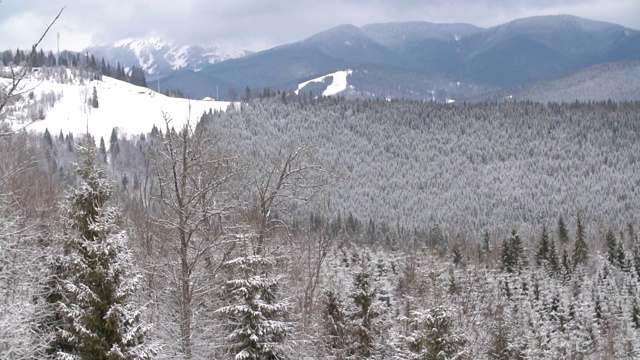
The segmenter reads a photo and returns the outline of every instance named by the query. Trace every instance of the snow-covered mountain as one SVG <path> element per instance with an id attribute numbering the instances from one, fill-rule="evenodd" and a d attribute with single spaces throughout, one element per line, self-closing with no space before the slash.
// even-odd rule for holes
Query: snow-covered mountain
<path id="1" fill-rule="evenodd" d="M 154 125 L 162 130 L 166 127 L 163 113 L 171 119 L 170 125 L 178 129 L 188 120 L 195 123 L 204 112 L 226 110 L 231 103 L 209 99 L 201 100 L 192 100 L 168 97 L 147 88 L 137 86 L 105 76 L 101 81 L 81 79 L 74 74 L 72 70 L 68 70 L 67 80 L 63 83 L 44 76 L 46 74 L 32 74 L 21 83 L 20 93 L 33 93 L 13 106 L 8 113 L 7 119 L 15 130 L 25 128 L 30 131 L 43 132 L 47 128 L 51 134 L 84 134 L 88 131 L 97 141 L 102 137 L 107 141 L 113 128 L 117 128 L 119 134 L 137 135 L 150 132 Z M 95 88 L 99 106 L 95 109 L 89 104 Z M 10 80 L 0 77 L 0 85 Z"/>
<path id="2" fill-rule="evenodd" d="M 566 77 L 593 65 L 640 60 L 640 31 L 613 24 L 564 15 L 524 18 L 490 28 L 481 28 L 466 24 L 439 24 L 424 22 L 384 23 L 361 26 L 343 25 L 321 32 L 303 40 L 262 51 L 240 58 L 205 66 L 198 74 L 199 79 L 209 79 L 209 84 L 193 81 L 193 73 L 178 73 L 171 77 L 171 88 L 177 88 L 196 97 L 207 96 L 211 88 L 218 89 L 222 95 L 240 92 L 247 87 L 253 90 L 267 88 L 290 91 L 296 89 L 302 82 L 346 69 L 354 70 L 349 82 L 362 94 L 367 93 L 380 98 L 407 98 L 419 100 L 465 99 L 501 88 L 508 88 Z M 319 94 L 316 84 L 313 93 Z"/>
<path id="3" fill-rule="evenodd" d="M 203 47 L 195 45 L 189 45 L 177 44 L 157 38 L 152 37 L 144 39 L 125 39 L 109 44 L 103 44 L 87 48 L 83 51 L 93 55 L 99 60 L 103 58 L 114 65 L 119 62 L 124 66 L 137 66 L 142 68 L 151 77 L 165 76 L 173 71 L 184 69 L 198 71 L 208 64 L 212 64 L 226 60 L 241 57 L 250 53 L 249 51 L 219 47 Z"/>

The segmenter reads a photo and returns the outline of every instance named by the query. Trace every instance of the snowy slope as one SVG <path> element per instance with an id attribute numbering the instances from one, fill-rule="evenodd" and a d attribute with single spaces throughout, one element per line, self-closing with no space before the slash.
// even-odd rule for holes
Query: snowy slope
<path id="1" fill-rule="evenodd" d="M 301 89 L 308 85 L 312 83 L 323 83 L 330 78 L 332 78 L 332 81 L 322 93 L 323 96 L 329 96 L 337 94 L 349 88 L 348 80 L 348 76 L 352 74 L 352 70 L 350 69 L 348 70 L 340 71 L 329 74 L 304 82 L 299 84 L 295 93 L 298 94 Z"/>
<path id="2" fill-rule="evenodd" d="M 93 81 L 83 84 L 63 84 L 35 79 L 24 81 L 25 90 L 32 91 L 37 100 L 45 94 L 53 93 L 61 97 L 51 108 L 45 109 L 45 119 L 37 121 L 27 127 L 30 131 L 43 132 L 46 128 L 55 137 L 60 131 L 64 133 L 83 134 L 88 130 L 98 142 L 102 135 L 107 142 L 114 127 L 118 128 L 119 134 L 135 135 L 149 132 L 154 125 L 163 131 L 166 127 L 163 116 L 165 114 L 172 119 L 170 125 L 178 129 L 188 120 L 195 124 L 203 113 L 212 110 L 226 110 L 230 103 L 219 101 L 191 100 L 168 97 L 146 88 L 136 86 L 104 76 L 102 81 Z M 95 87 L 97 91 L 99 107 L 93 108 L 87 104 Z M 12 126 L 19 129 L 25 125 L 14 117 Z"/>

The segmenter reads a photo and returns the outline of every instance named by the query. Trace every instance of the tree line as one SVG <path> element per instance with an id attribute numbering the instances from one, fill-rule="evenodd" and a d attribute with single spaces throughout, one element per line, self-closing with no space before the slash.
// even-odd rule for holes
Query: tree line
<path id="1" fill-rule="evenodd" d="M 114 68 L 109 62 L 105 62 L 104 58 L 98 61 L 94 55 L 87 53 L 83 54 L 76 52 L 62 50 L 57 57 L 52 50 L 46 53 L 41 49 L 38 51 L 35 49 L 28 51 L 17 49 L 3 51 L 1 56 L 3 66 L 22 66 L 26 65 L 32 68 L 50 67 L 63 66 L 67 68 L 88 70 L 93 72 L 96 80 L 100 80 L 103 75 L 115 78 L 122 81 L 128 82 L 134 85 L 146 87 L 147 86 L 145 74 L 144 70 L 136 66 L 132 66 L 128 68 L 118 62 Z"/>

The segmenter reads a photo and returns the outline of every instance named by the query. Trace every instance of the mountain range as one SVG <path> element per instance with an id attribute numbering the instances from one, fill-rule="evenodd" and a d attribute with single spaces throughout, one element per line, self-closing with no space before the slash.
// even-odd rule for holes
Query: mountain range
<path id="1" fill-rule="evenodd" d="M 574 88 L 571 97 L 586 100 L 592 96 L 592 92 L 581 91 L 583 87 L 589 88 L 589 76 L 599 78 L 599 98 L 615 97 L 620 84 L 615 81 L 606 81 L 609 70 L 616 73 L 616 79 L 625 78 L 624 71 L 637 71 L 636 61 L 640 61 L 640 31 L 613 24 L 564 15 L 523 18 L 487 29 L 467 24 L 440 24 L 425 22 L 399 22 L 372 24 L 360 27 L 344 25 L 329 29 L 303 40 L 254 53 L 240 52 L 228 53 L 212 51 L 197 47 L 167 47 L 159 43 L 132 42 L 87 49 L 112 61 L 126 52 L 130 58 L 120 57 L 119 61 L 141 66 L 158 79 L 158 85 L 164 89 L 178 89 L 194 98 L 216 95 L 222 98 L 236 96 L 247 88 L 260 91 L 264 88 L 291 91 L 297 89 L 300 83 L 338 71 L 351 70 L 348 81 L 350 96 L 381 98 L 431 99 L 441 101 L 449 99 L 466 100 L 494 98 L 517 91 L 525 97 L 541 98 L 543 89 L 567 86 Z M 625 98 L 640 99 L 638 87 L 632 85 Z M 315 94 L 323 91 L 314 83 Z M 541 86 L 555 81 L 556 85 Z"/>
<path id="2" fill-rule="evenodd" d="M 176 71 L 185 69 L 197 72 L 207 65 L 247 55 L 250 51 L 216 47 L 203 47 L 196 45 L 176 44 L 157 38 L 148 38 L 146 39 L 124 39 L 111 44 L 103 44 L 87 48 L 83 51 L 92 54 L 98 59 L 103 58 L 112 63 L 120 62 L 124 66 L 136 66 L 143 69 L 151 80 L 169 75 Z"/>

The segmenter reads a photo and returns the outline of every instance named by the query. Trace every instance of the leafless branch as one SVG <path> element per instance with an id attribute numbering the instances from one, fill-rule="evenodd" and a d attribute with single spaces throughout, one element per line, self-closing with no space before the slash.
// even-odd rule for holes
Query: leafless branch
<path id="1" fill-rule="evenodd" d="M 20 90 L 20 84 L 26 77 L 32 66 L 37 54 L 36 50 L 50 30 L 59 18 L 66 7 L 62 7 L 51 23 L 47 25 L 41 36 L 36 43 L 32 45 L 32 50 L 26 63 L 25 66 L 19 67 L 17 72 L 15 72 L 13 67 L 10 68 L 11 74 L 11 81 L 4 88 L 0 90 L 0 120 L 4 119 L 4 112 L 6 111 L 6 107 L 22 94 Z M 5 131 L 0 133 L 0 137 L 7 136 L 21 130 L 31 124 L 31 122 L 22 127 L 21 129 Z"/>

